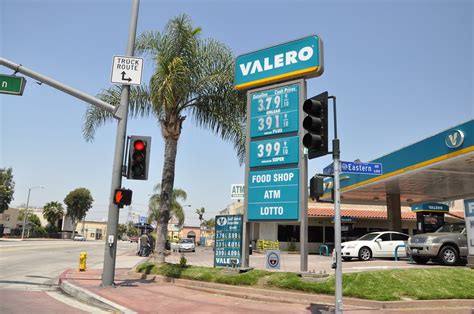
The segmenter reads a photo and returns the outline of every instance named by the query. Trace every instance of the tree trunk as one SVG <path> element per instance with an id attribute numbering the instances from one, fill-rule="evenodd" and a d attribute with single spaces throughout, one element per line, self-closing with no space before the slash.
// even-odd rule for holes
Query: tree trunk
<path id="1" fill-rule="evenodd" d="M 160 263 L 165 263 L 165 245 L 167 237 L 168 228 L 168 224 L 170 217 L 170 213 L 172 198 L 172 194 L 174 186 L 175 165 L 177 150 L 177 146 L 179 134 L 177 138 L 171 136 L 165 138 L 165 150 L 163 170 L 161 187 L 160 206 L 159 212 L 160 212 L 157 223 L 157 235 L 155 257 L 155 263 L 162 264 Z"/>

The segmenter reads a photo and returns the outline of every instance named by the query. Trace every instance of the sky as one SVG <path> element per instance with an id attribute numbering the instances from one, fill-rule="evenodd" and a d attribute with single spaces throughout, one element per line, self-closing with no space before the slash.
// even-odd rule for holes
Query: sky
<path id="1" fill-rule="evenodd" d="M 369 161 L 474 118 L 473 54 L 474 8 L 473 1 L 464 0 L 338 1 L 257 1 L 141 0 L 137 34 L 146 30 L 162 31 L 168 20 L 182 13 L 189 14 L 194 25 L 202 28 L 202 37 L 217 39 L 229 47 L 235 56 L 313 34 L 318 34 L 324 42 L 324 75 L 308 80 L 308 98 L 327 90 L 337 97 L 338 134 L 341 141 L 341 160 Z M 87 187 L 91 192 L 95 203 L 85 219 L 106 221 L 115 141 L 116 121 L 98 128 L 94 142 L 86 142 L 81 133 L 87 104 L 46 85 L 39 85 L 29 77 L 23 96 L 0 95 L 0 167 L 12 167 L 15 184 L 13 207 L 26 203 L 29 188 L 39 186 L 45 188 L 31 190 L 30 206 L 41 206 L 50 201 L 62 201 L 69 192 L 79 187 Z M 110 86 L 112 56 L 125 54 L 130 20 L 131 1 L 119 0 L 0 0 L 0 56 L 93 95 Z M 232 145 L 206 130 L 198 129 L 190 118 L 184 122 L 177 153 L 175 187 L 183 189 L 189 194 L 185 204 L 187 225 L 199 225 L 195 209 L 205 207 L 208 220 L 232 202 L 230 195 L 231 184 L 244 183 L 245 167 L 239 163 Z M 120 220 L 125 221 L 130 212 L 145 216 L 149 197 L 155 185 L 160 182 L 163 164 L 164 144 L 157 121 L 150 119 L 129 120 L 127 135 L 152 135 L 151 160 L 148 181 L 123 180 L 123 186 L 133 190 L 133 202 L 130 208 L 121 209 Z M 309 161 L 309 175 L 319 172 L 332 161 L 327 156 Z M 145 61 L 143 79 L 146 83 L 155 69 L 150 59 Z M 9 68 L 0 67 L 0 74 L 13 74 Z"/>

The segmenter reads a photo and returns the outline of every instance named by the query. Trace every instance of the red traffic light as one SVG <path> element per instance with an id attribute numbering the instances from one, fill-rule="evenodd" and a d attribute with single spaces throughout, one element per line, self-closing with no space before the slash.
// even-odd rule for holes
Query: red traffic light
<path id="1" fill-rule="evenodd" d="M 136 140 L 133 145 L 134 145 L 134 149 L 140 151 L 144 150 L 146 146 L 145 142 L 141 140 Z"/>

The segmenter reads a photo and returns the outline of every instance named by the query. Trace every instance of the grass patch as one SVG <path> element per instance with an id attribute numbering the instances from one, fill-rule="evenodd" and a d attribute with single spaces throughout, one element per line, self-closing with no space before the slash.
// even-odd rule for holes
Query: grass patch
<path id="1" fill-rule="evenodd" d="M 442 267 L 440 268 L 377 271 L 343 274 L 343 292 L 344 296 L 383 301 L 395 301 L 404 298 L 419 300 L 454 299 L 474 299 L 474 270 L 457 267 Z M 145 262 L 137 267 L 138 272 L 149 274 L 158 274 L 169 277 L 237 285 L 259 286 L 301 291 L 312 293 L 334 294 L 335 288 L 335 283 L 333 275 L 323 282 L 306 282 L 294 273 L 282 272 L 271 272 L 260 270 L 253 270 L 245 273 L 228 275 L 224 273 L 224 269 L 193 266 L 181 267 L 175 264 L 164 264 L 160 266 Z"/>
<path id="2" fill-rule="evenodd" d="M 269 272 L 260 270 L 255 270 L 244 273 L 238 273 L 229 275 L 224 273 L 222 268 L 213 268 L 194 266 L 187 266 L 183 268 L 176 264 L 164 264 L 160 266 L 148 263 L 145 263 L 137 266 L 137 272 L 149 274 L 157 274 L 173 278 L 180 278 L 201 281 L 221 283 L 233 285 L 256 285 L 262 277 L 268 276 Z"/>

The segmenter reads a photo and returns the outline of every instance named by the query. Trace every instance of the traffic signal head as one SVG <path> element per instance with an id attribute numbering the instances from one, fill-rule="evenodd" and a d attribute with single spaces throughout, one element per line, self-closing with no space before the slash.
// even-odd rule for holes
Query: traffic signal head
<path id="1" fill-rule="evenodd" d="M 117 189 L 115 190 L 114 199 L 114 204 L 118 205 L 120 207 L 118 208 L 122 208 L 125 205 L 129 205 L 131 204 L 132 196 L 132 190 L 126 189 Z"/>
<path id="2" fill-rule="evenodd" d="M 318 200 L 324 193 L 324 180 L 323 182 L 324 177 L 316 175 L 310 179 L 310 188 L 309 193 L 310 197 L 314 200 Z"/>
<path id="3" fill-rule="evenodd" d="M 128 163 L 128 167 L 127 178 L 137 180 L 147 180 L 148 176 L 149 160 L 150 153 L 151 137 L 145 136 L 130 136 L 129 158 Z"/>
<path id="4" fill-rule="evenodd" d="M 303 127 L 307 132 L 303 137 L 303 144 L 308 150 L 308 158 L 310 159 L 322 156 L 328 154 L 328 92 L 325 92 L 306 100 L 303 104 L 303 110 L 307 115 L 303 121 Z"/>

